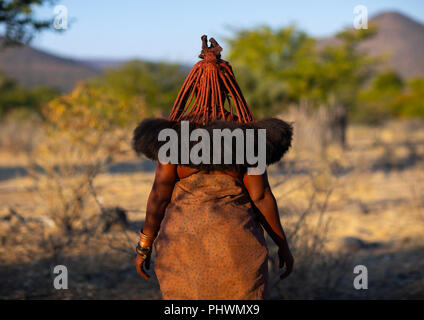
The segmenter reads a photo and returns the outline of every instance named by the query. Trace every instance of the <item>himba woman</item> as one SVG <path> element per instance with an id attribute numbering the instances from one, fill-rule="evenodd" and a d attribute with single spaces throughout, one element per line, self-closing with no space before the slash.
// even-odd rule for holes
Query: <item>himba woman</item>
<path id="1" fill-rule="evenodd" d="M 195 64 L 180 90 L 168 119 L 153 118 L 142 121 L 134 131 L 133 146 L 136 152 L 158 162 L 153 186 L 148 199 L 145 220 L 137 247 L 136 268 L 141 277 L 148 279 L 145 269 L 149 269 L 153 245 L 155 250 L 155 269 L 163 299 L 185 299 L 189 300 L 222 299 L 269 299 L 268 272 L 268 251 L 264 236 L 264 228 L 278 247 L 279 267 L 285 268 L 280 277 L 285 278 L 292 272 L 293 258 L 279 218 L 278 207 L 270 187 L 266 171 L 262 174 L 248 174 L 249 164 L 234 161 L 230 163 L 195 163 L 191 162 L 163 163 L 158 158 L 159 149 L 165 142 L 158 139 L 161 129 L 173 129 L 180 135 L 181 120 L 189 121 L 190 129 L 203 128 L 212 134 L 213 129 L 266 129 L 266 165 L 280 160 L 291 144 L 292 126 L 282 120 L 271 118 L 255 121 L 236 81 L 231 66 L 221 58 L 222 47 L 211 37 L 209 47 L 206 36 L 202 36 L 202 50 L 199 56 L 202 60 Z"/>

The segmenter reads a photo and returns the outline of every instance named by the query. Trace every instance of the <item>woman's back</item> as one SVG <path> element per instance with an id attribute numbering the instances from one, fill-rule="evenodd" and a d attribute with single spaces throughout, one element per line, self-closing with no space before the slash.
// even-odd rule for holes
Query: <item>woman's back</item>
<path id="1" fill-rule="evenodd" d="M 156 253 L 155 270 L 159 280 L 163 297 L 169 299 L 263 299 L 268 297 L 267 250 L 263 232 L 256 212 L 253 208 L 248 194 L 238 177 L 227 173 L 219 172 L 196 171 L 180 168 L 181 179 L 175 184 L 171 200 L 167 207 L 155 245 Z M 183 279 L 180 274 L 186 274 Z"/>

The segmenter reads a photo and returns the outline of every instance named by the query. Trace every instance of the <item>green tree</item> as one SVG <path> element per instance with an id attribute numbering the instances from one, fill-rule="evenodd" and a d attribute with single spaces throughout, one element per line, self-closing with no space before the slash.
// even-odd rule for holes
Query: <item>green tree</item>
<path id="1" fill-rule="evenodd" d="M 293 27 L 281 29 L 275 31 L 265 25 L 257 29 L 238 31 L 233 38 L 227 40 L 230 46 L 228 57 L 234 67 L 236 75 L 245 96 L 254 113 L 260 116 L 276 113 L 290 102 L 298 102 L 303 95 L 311 92 L 310 87 L 313 83 L 312 79 L 315 73 L 314 40 Z"/>
<path id="2" fill-rule="evenodd" d="M 417 118 L 424 118 L 424 78 L 411 79 L 413 80 L 408 81 L 406 89 L 399 96 L 396 102 L 395 102 L 393 110 L 395 115 L 400 117 Z"/>
<path id="3" fill-rule="evenodd" d="M 358 30 L 348 29 L 336 35 L 338 43 L 324 48 L 317 53 L 317 68 L 315 89 L 319 94 L 319 99 L 312 105 L 324 105 L 328 109 L 329 125 L 331 129 L 329 132 L 329 140 L 337 143 L 343 147 L 346 145 L 346 131 L 348 122 L 348 118 L 354 107 L 359 102 L 359 93 L 373 75 L 375 67 L 378 63 L 378 59 L 372 58 L 358 50 L 358 46 L 363 40 L 368 38 L 375 34 L 376 29 L 370 25 L 370 29 L 364 29 Z"/>
<path id="4" fill-rule="evenodd" d="M 12 109 L 18 107 L 25 106 L 29 101 L 27 92 L 22 88 L 14 81 L 5 77 L 4 75 L 0 74 L 0 117 L 2 116 Z"/>
<path id="5" fill-rule="evenodd" d="M 347 30 L 338 34 L 335 44 L 318 50 L 314 39 L 292 27 L 274 30 L 268 27 L 262 27 L 252 30 L 243 30 L 236 33 L 234 37 L 228 40 L 230 47 L 229 58 L 235 67 L 238 79 L 245 95 L 255 114 L 260 115 L 272 114 L 282 110 L 290 104 L 305 105 L 314 108 L 325 106 L 328 110 L 328 114 L 333 117 L 330 124 L 332 140 L 345 146 L 345 133 L 348 113 L 357 100 L 359 91 L 372 74 L 371 66 L 374 61 L 357 51 L 357 46 L 364 39 L 374 34 L 375 29 L 363 30 Z"/>
<path id="6" fill-rule="evenodd" d="M 48 87 L 37 87 L 33 89 L 26 89 L 13 80 L 6 77 L 0 73 L 0 119 L 11 111 L 19 109 L 25 109 L 39 113 L 42 106 L 60 94 L 55 90 Z"/>
<path id="7" fill-rule="evenodd" d="M 4 39 L 3 45 L 7 45 L 21 43 L 26 43 L 32 40 L 35 33 L 49 28 L 52 21 L 51 19 L 41 20 L 34 17 L 34 9 L 45 4 L 52 4 L 57 1 L 51 0 L 0 0 L 0 25 L 4 31 L 2 35 L 1 35 Z"/>
<path id="8" fill-rule="evenodd" d="M 368 88 L 361 91 L 359 96 L 359 100 L 353 109 L 352 113 L 352 117 L 354 121 L 366 123 L 375 124 L 395 115 L 395 111 L 396 105 L 402 92 L 405 88 L 405 84 L 401 77 L 394 71 L 387 71 L 376 76 Z"/>

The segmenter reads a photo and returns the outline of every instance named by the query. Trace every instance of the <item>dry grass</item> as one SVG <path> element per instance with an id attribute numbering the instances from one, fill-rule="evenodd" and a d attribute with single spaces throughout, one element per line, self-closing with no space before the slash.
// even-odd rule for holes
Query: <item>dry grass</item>
<path id="1" fill-rule="evenodd" d="M 286 299 L 395 298 L 424 298 L 424 187 L 424 130 L 422 124 L 396 121 L 379 128 L 363 127 L 350 127 L 348 133 L 349 148 L 344 151 L 331 147 L 326 150 L 324 158 L 317 158 L 308 149 L 290 153 L 284 162 L 271 168 L 271 183 L 279 205 L 282 222 L 287 231 L 296 261 L 294 273 L 285 281 L 275 282 L 278 272 L 275 267 L 275 249 L 270 242 L 271 259 L 270 264 L 273 297 Z M 137 276 L 133 264 L 133 245 L 137 238 L 136 231 L 144 219 L 144 210 L 154 173 L 148 163 L 141 163 L 129 154 L 120 159 L 120 164 L 107 172 L 102 173 L 93 181 L 98 203 L 89 192 L 83 210 L 83 216 L 97 218 L 100 212 L 99 206 L 106 208 L 119 206 L 127 210 L 130 226 L 126 229 L 119 229 L 104 233 L 96 229 L 77 228 L 71 235 L 65 235 L 50 217 L 44 200 L 38 196 L 33 179 L 16 169 L 25 165 L 24 156 L 14 147 L 4 144 L 0 147 L 0 265 L 0 298 L 93 299 L 105 298 L 118 299 L 160 299 L 158 283 L 154 277 L 147 282 Z M 69 290 L 58 291 L 53 288 L 53 267 L 58 264 L 69 266 Z M 369 276 L 369 289 L 360 291 L 353 289 L 353 267 L 359 264 L 367 265 Z M 10 170 L 22 173 L 20 177 L 11 174 Z M 345 237 L 358 238 L 359 242 Z"/>

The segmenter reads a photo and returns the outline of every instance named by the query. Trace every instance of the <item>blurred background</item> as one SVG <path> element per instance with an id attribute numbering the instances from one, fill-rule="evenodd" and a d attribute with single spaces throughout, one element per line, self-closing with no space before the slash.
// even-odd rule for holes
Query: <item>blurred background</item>
<path id="1" fill-rule="evenodd" d="M 216 39 L 224 49 L 223 58 L 231 63 L 240 86 L 256 118 L 272 116 L 293 122 L 295 133 L 292 149 L 281 162 L 269 168 L 271 183 L 295 259 L 295 270 L 288 279 L 279 282 L 275 247 L 269 241 L 272 294 L 273 299 L 423 299 L 424 293 L 424 3 L 420 1 L 237 1 L 194 2 L 92 1 L 0 0 L 0 299 L 160 299 L 160 292 L 156 278 L 146 281 L 137 276 L 134 265 L 134 246 L 144 219 L 146 202 L 153 180 L 155 164 L 145 159 L 138 159 L 131 149 L 131 134 L 137 123 L 145 117 L 167 116 L 185 78 L 201 50 L 200 37 L 205 34 Z M 65 265 L 68 269 L 68 290 L 56 290 L 53 285 L 55 265 Z M 353 284 L 357 264 L 368 268 L 368 290 L 356 290 Z"/>

